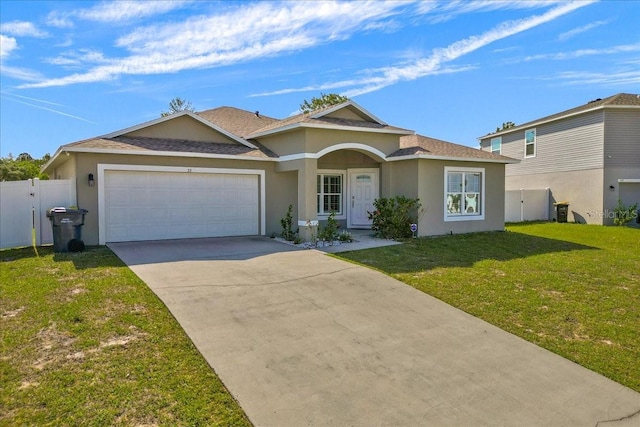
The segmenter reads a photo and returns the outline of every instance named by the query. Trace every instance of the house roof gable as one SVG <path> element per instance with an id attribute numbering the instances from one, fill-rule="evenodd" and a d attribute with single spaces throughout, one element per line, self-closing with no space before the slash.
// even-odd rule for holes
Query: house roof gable
<path id="1" fill-rule="evenodd" d="M 189 111 L 183 111 L 177 113 L 162 117 L 127 128 L 123 129 L 101 136 L 101 138 L 107 139 L 122 136 L 136 132 L 140 130 L 148 128 L 186 116 L 234 141 L 250 148 L 257 148 L 256 145 L 234 134 L 210 121 L 203 118 L 196 114 Z"/>
<path id="2" fill-rule="evenodd" d="M 415 133 L 411 130 L 390 126 L 353 101 L 350 100 L 343 103 L 326 107 L 306 113 L 301 113 L 279 121 L 270 124 L 251 133 L 247 138 L 257 138 L 301 128 L 320 128 L 338 130 L 345 130 L 403 134 L 411 134 Z M 349 115 L 339 114 L 339 111 L 344 109 L 349 110 Z"/>

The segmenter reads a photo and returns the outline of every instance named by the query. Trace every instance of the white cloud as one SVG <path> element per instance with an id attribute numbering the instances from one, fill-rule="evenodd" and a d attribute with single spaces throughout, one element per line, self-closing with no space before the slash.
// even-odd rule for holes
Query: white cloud
<path id="1" fill-rule="evenodd" d="M 428 1 L 419 3 L 418 8 L 418 12 L 429 16 L 429 21 L 433 23 L 439 23 L 448 21 L 458 16 L 466 13 L 485 12 L 490 12 L 498 10 L 518 10 L 523 9 L 546 8 L 561 2 L 558 0 L 528 0 L 506 1 L 484 0 L 455 0 L 442 2 Z"/>
<path id="2" fill-rule="evenodd" d="M 7 66 L 3 64 L 0 69 L 1 75 L 17 79 L 23 81 L 30 81 L 34 82 L 41 81 L 43 77 L 39 72 L 23 68 Z"/>
<path id="3" fill-rule="evenodd" d="M 142 27 L 117 40 L 116 47 L 127 49 L 132 55 L 122 58 L 109 60 L 107 64 L 94 67 L 85 72 L 22 86 L 27 87 L 45 87 L 112 80 L 122 75 L 136 75 L 172 73 L 188 69 L 213 67 L 248 61 L 258 58 L 279 55 L 337 40 L 345 39 L 366 26 L 392 16 L 407 4 L 399 2 L 331 2 L 315 2 L 311 8 L 307 2 L 273 3 L 260 2 L 233 8 L 226 12 L 210 16 L 202 16 L 175 23 Z"/>
<path id="4" fill-rule="evenodd" d="M 609 23 L 611 21 L 605 20 L 600 21 L 596 21 L 574 29 L 560 34 L 557 38 L 561 41 L 564 41 L 579 34 L 586 32 L 590 30 Z"/>
<path id="5" fill-rule="evenodd" d="M 30 37 L 43 38 L 48 36 L 48 33 L 37 28 L 33 23 L 25 21 L 13 21 L 0 24 L 0 32 L 14 36 Z"/>
<path id="6" fill-rule="evenodd" d="M 46 18 L 47 25 L 58 28 L 73 28 L 75 25 L 73 20 L 77 19 L 89 21 L 107 23 L 117 25 L 135 20 L 166 13 L 183 7 L 193 1 L 174 0 L 160 1 L 139 0 L 135 1 L 122 0 L 120 1 L 104 1 L 90 8 L 73 10 L 68 12 L 53 11 L 48 14 Z"/>
<path id="7" fill-rule="evenodd" d="M 47 16 L 45 21 L 47 25 L 58 28 L 70 28 L 74 27 L 74 24 L 70 17 L 57 11 L 51 11 Z"/>
<path id="8" fill-rule="evenodd" d="M 482 34 L 471 36 L 453 43 L 446 47 L 434 49 L 430 56 L 418 59 L 412 62 L 399 64 L 395 66 L 369 70 L 363 78 L 325 84 L 312 87 L 312 90 L 323 90 L 339 88 L 350 88 L 341 94 L 351 97 L 379 90 L 402 81 L 410 81 L 429 75 L 464 71 L 471 67 L 453 67 L 443 68 L 443 65 L 494 42 L 511 36 L 554 20 L 590 3 L 586 1 L 563 3 L 543 14 L 515 21 L 507 21 Z M 282 93 L 296 92 L 309 89 L 308 87 L 297 89 L 291 88 Z"/>
<path id="9" fill-rule="evenodd" d="M 7 36 L 0 34 L 0 58 L 3 59 L 7 58 L 11 53 L 18 48 L 17 42 L 15 38 Z"/>
<path id="10" fill-rule="evenodd" d="M 590 85 L 617 86 L 621 85 L 626 86 L 640 84 L 640 71 L 636 68 L 630 70 L 624 70 L 613 72 L 603 72 L 567 71 L 544 79 L 556 82 L 562 80 L 561 84 L 580 85 Z"/>
<path id="11" fill-rule="evenodd" d="M 56 57 L 46 58 L 44 62 L 55 65 L 59 65 L 67 67 L 78 67 L 84 64 L 90 63 L 97 64 L 108 62 L 108 61 L 104 56 L 102 52 L 89 49 L 80 49 L 77 51 L 70 51 Z"/>
<path id="12" fill-rule="evenodd" d="M 165 13 L 183 7 L 190 2 L 186 1 L 179 1 L 175 0 L 169 1 L 151 1 L 146 0 L 142 1 L 127 1 L 105 2 L 99 4 L 91 8 L 78 10 L 72 14 L 83 20 L 114 23 L 147 17 Z"/>
<path id="13" fill-rule="evenodd" d="M 564 52 L 547 54 L 541 54 L 529 56 L 524 58 L 524 61 L 541 60 L 543 59 L 560 60 L 574 59 L 586 56 L 603 55 L 608 55 L 631 52 L 640 52 L 640 43 L 635 44 L 614 46 L 613 47 L 597 49 L 581 49 L 568 52 Z"/>

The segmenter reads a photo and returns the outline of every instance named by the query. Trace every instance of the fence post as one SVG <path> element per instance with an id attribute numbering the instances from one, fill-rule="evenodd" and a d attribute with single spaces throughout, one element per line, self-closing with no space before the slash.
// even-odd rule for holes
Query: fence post
<path id="1" fill-rule="evenodd" d="M 40 182 L 39 178 L 35 178 L 31 180 L 31 184 L 32 208 L 32 237 L 34 245 L 39 246 L 42 244 L 41 239 L 42 239 L 41 232 L 41 218 Z"/>
<path id="2" fill-rule="evenodd" d="M 547 187 L 545 188 L 546 192 L 546 196 L 545 201 L 546 199 L 546 216 L 545 220 L 547 220 L 547 222 L 550 218 L 550 209 L 551 205 L 550 196 L 550 187 Z"/>

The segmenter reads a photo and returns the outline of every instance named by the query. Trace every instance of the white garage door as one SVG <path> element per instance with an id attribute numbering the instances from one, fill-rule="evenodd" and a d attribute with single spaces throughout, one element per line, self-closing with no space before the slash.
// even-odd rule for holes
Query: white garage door
<path id="1" fill-rule="evenodd" d="M 208 237 L 255 235 L 259 233 L 259 191 L 257 175 L 138 171 L 105 171 L 104 180 L 104 189 L 105 241 L 113 242 Z"/>

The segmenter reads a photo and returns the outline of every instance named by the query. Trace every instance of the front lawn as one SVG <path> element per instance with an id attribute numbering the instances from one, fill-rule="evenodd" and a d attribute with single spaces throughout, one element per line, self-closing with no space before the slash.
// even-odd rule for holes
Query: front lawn
<path id="1" fill-rule="evenodd" d="M 509 225 L 507 232 L 484 233 L 412 239 L 402 245 L 338 254 L 343 258 L 376 268 L 418 289 L 514 334 L 563 356 L 640 392 L 640 230 L 623 227 L 608 227 L 571 224 L 542 223 Z"/>
<path id="2" fill-rule="evenodd" d="M 91 248 L 82 253 L 54 254 L 50 248 L 38 248 L 39 255 L 33 248 L 0 251 L 0 426 L 40 425 L 61 426 L 198 426 L 251 426 L 250 422 L 161 301 L 107 247 Z"/>

